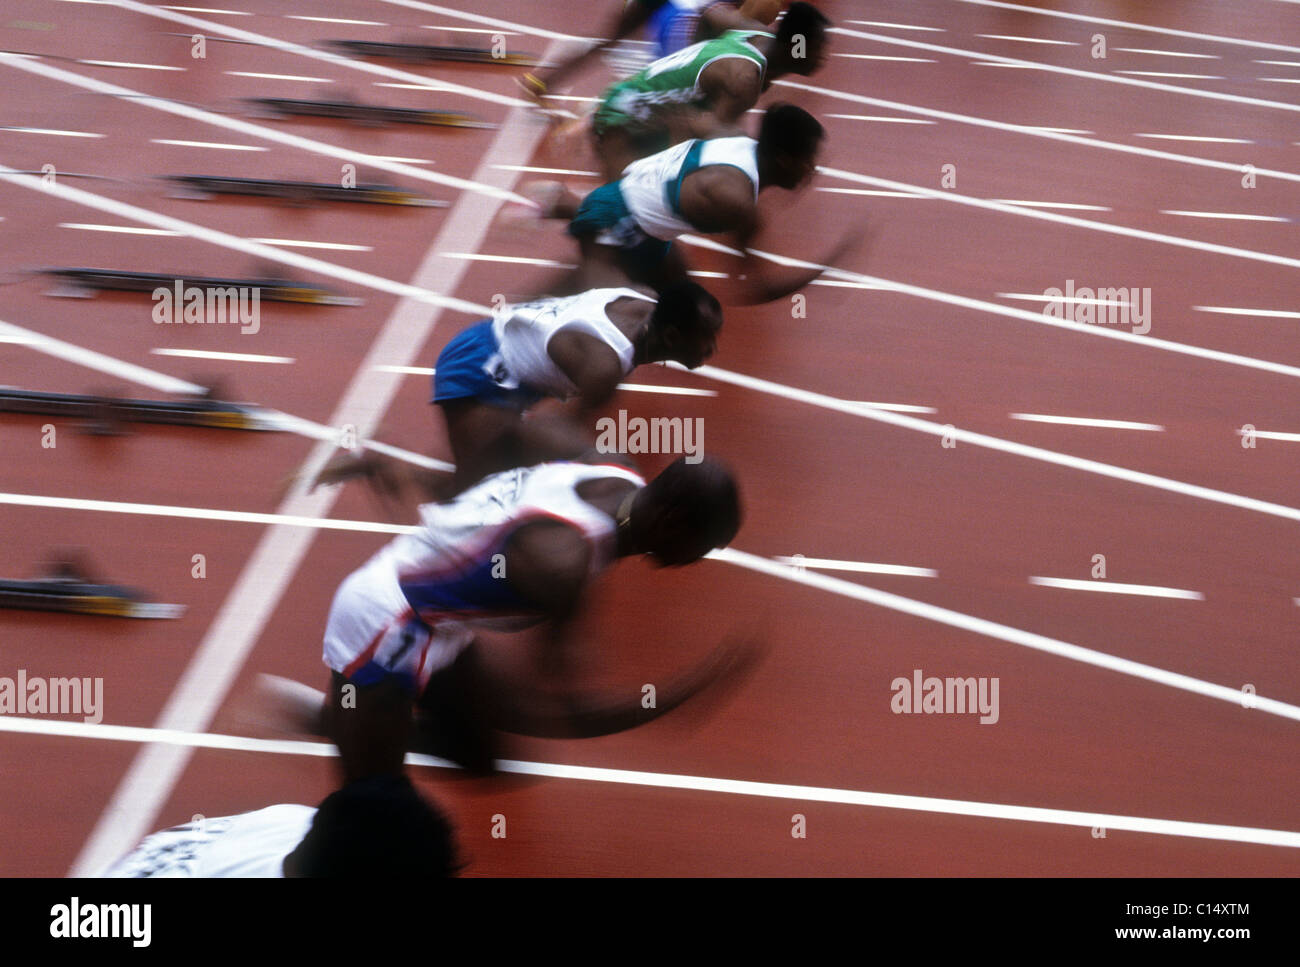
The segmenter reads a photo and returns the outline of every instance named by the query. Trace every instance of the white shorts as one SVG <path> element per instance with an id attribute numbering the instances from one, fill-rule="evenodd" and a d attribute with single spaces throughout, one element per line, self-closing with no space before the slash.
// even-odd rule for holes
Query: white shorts
<path id="1" fill-rule="evenodd" d="M 380 555 L 344 580 L 335 594 L 327 623 L 323 653 L 324 663 L 354 684 L 367 685 L 394 678 L 415 695 L 422 693 L 433 673 L 450 665 L 475 636 L 464 623 L 444 619 L 432 627 L 415 615 L 400 588 L 390 563 Z"/>

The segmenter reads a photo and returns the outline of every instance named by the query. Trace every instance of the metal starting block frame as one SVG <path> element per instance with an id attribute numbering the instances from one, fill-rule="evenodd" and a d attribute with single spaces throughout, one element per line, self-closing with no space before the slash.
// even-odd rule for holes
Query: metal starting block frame
<path id="1" fill-rule="evenodd" d="M 495 126 L 459 112 L 391 107 L 344 101 L 274 98 L 250 98 L 245 100 L 260 112 L 273 117 L 302 116 L 344 119 L 374 124 L 393 123 L 417 124 L 466 128 L 491 128 Z"/>
<path id="2" fill-rule="evenodd" d="M 96 432 L 111 434 L 119 423 L 142 423 L 193 426 L 238 430 L 277 431 L 285 429 L 281 422 L 271 413 L 255 406 L 218 401 L 208 398 L 168 401 L 158 401 L 29 391 L 10 387 L 0 387 L 0 411 L 87 421 Z"/>
<path id="3" fill-rule="evenodd" d="M 358 40 L 330 40 L 323 43 L 324 48 L 344 56 L 393 58 L 415 63 L 443 62 L 447 61 L 504 65 L 513 67 L 524 66 L 535 66 L 538 62 L 534 55 L 524 53 L 493 56 L 492 50 L 469 47 L 377 42 Z"/>
<path id="4" fill-rule="evenodd" d="M 191 175 L 169 175 L 162 178 L 175 186 L 177 196 L 195 199 L 206 199 L 221 194 L 283 199 L 296 202 L 317 201 L 340 201 L 386 205 L 436 207 L 449 207 L 450 202 L 431 199 L 394 186 L 378 184 L 360 184 L 350 188 L 338 184 L 219 176 Z"/>
<path id="5" fill-rule="evenodd" d="M 183 605 L 146 602 L 140 592 L 122 586 L 92 583 L 75 577 L 52 577 L 33 580 L 16 580 L 0 579 L 0 608 L 131 618 L 172 619 L 180 617 L 186 609 Z"/>
<path id="6" fill-rule="evenodd" d="M 160 287 L 171 289 L 179 282 L 188 287 L 192 286 L 205 289 L 256 288 L 262 301 L 325 305 L 360 305 L 362 300 L 340 295 L 335 291 L 322 286 L 279 279 L 236 279 L 207 277 L 173 273 L 152 273 L 78 267 L 56 267 L 38 270 L 43 274 L 53 276 L 61 283 L 48 295 L 89 298 L 99 291 L 151 292 Z"/>

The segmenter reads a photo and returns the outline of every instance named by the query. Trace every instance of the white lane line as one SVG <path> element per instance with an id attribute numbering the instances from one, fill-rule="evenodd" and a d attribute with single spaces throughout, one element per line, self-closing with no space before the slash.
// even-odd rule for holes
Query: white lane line
<path id="1" fill-rule="evenodd" d="M 296 362 L 295 357 L 276 356 L 256 354 L 172 348 L 153 348 L 150 353 L 155 355 L 233 361 L 239 361 L 275 364 L 292 364 Z"/>
<path id="2" fill-rule="evenodd" d="M 1083 580 L 1047 577 L 1031 576 L 1028 582 L 1033 585 L 1072 590 L 1076 590 L 1194 600 L 1204 600 L 1204 595 L 1199 592 L 1165 587 L 1118 583 L 1098 580 Z"/>
<path id="3" fill-rule="evenodd" d="M 687 387 L 666 386 L 630 383 L 619 383 L 616 389 L 629 391 L 704 397 L 718 397 L 718 391 Z M 405 375 L 434 376 L 435 368 L 429 367 L 407 366 L 378 366 L 381 371 L 400 373 Z"/>
<path id="4" fill-rule="evenodd" d="M 799 559 L 772 560 L 730 548 L 711 552 L 707 557 L 758 572 L 1014 644 L 1240 705 L 1241 691 L 994 622 L 836 578 L 811 573 L 797 566 Z M 0 504 L 139 514 L 252 523 L 276 523 L 308 532 L 320 529 L 392 533 L 412 533 L 418 527 L 297 515 L 274 515 L 190 508 L 0 493 Z M 1300 721 L 1300 708 L 1262 696 L 1253 696 L 1257 709 Z M 1106 584 L 1107 589 L 1144 586 Z M 1197 593 L 1179 591 L 1163 596 L 1185 596 Z"/>
<path id="5" fill-rule="evenodd" d="M 1300 112 L 1300 105 L 1215 91 L 1167 84 L 1133 77 L 1119 76 L 1121 72 L 1105 73 L 1042 63 L 965 49 L 949 47 L 884 35 L 832 27 L 829 32 L 932 52 L 975 58 L 983 61 L 1036 69 L 1067 76 L 1207 99 L 1294 112 Z"/>
<path id="6" fill-rule="evenodd" d="M 809 284 L 830 287 L 837 287 L 875 290 L 888 288 L 885 286 L 876 284 L 856 282 L 822 278 L 814 280 Z"/>
<path id="7" fill-rule="evenodd" d="M 1300 522 L 1300 509 L 1175 480 L 1147 473 L 1023 444 L 906 415 L 891 412 L 733 372 L 706 365 L 692 371 L 671 364 L 670 367 L 770 395 L 887 424 L 1000 452 L 1165 491 L 1170 493 Z"/>
<path id="8" fill-rule="evenodd" d="M 483 28 L 471 28 L 455 26 L 439 25 L 421 25 L 421 29 L 426 29 L 438 31 L 444 31 L 474 33 L 500 33 L 506 36 L 520 36 L 521 34 L 515 31 L 505 30 L 498 30 Z"/>
<path id="9" fill-rule="evenodd" d="M 223 71 L 226 75 L 246 78 L 280 80 L 298 82 L 323 83 L 331 83 L 331 79 L 297 75 L 290 75 L 254 72 L 242 71 L 229 71 Z"/>
<path id="10" fill-rule="evenodd" d="M 814 558 L 809 558 L 802 555 L 780 556 L 774 559 L 797 569 L 808 568 L 819 570 L 835 570 L 862 573 L 875 573 L 904 576 L 938 577 L 938 570 L 910 566 L 876 563 Z"/>
<path id="11" fill-rule="evenodd" d="M 99 133 L 73 131 L 16 126 L 1 126 L 0 131 L 39 134 L 54 136 L 93 138 L 103 138 L 107 136 Z"/>
<path id="12" fill-rule="evenodd" d="M 947 32 L 944 28 L 886 22 L 880 22 L 861 20 L 849 20 L 845 22 L 861 25 L 883 27 L 897 29 L 930 32 Z"/>
<path id="13" fill-rule="evenodd" d="M 1151 139 L 1187 142 L 1222 143 L 1253 144 L 1252 140 L 1248 139 L 1224 137 L 1164 134 L 1154 133 L 1135 133 L 1135 137 Z"/>
<path id="14" fill-rule="evenodd" d="M 1300 433 L 1273 431 L 1262 431 L 1256 430 L 1251 432 L 1252 437 L 1273 440 L 1284 442 L 1300 442 Z M 1239 428 L 1236 432 L 1238 436 L 1244 436 L 1246 432 Z"/>
<path id="15" fill-rule="evenodd" d="M 824 175 L 893 190 L 911 192 L 958 204 L 1061 224 L 1083 229 L 1216 254 L 1296 268 L 1300 268 L 1300 259 L 1145 230 L 1080 218 L 1048 211 L 1026 208 L 960 194 L 950 190 L 932 189 L 921 186 L 819 166 L 817 170 Z M 1250 216 L 1272 221 L 1274 216 Z"/>
<path id="16" fill-rule="evenodd" d="M 1219 170 L 1243 173 L 1243 165 L 1160 150 L 1136 145 L 1105 141 L 1083 136 L 1092 133 L 1073 129 L 1018 125 L 1005 122 L 839 91 L 782 78 L 773 84 L 818 94 L 827 97 L 1010 133 L 1016 133 L 1053 140 L 1064 143 Z M 1256 168 L 1257 174 L 1292 182 L 1300 182 L 1300 173 L 1269 169 Z"/>
<path id="17" fill-rule="evenodd" d="M 277 513 L 260 513 L 196 507 L 139 503 L 12 493 L 0 493 L 0 504 L 25 507 L 133 515 L 267 525 L 322 530 L 394 534 L 410 533 L 415 529 L 411 526 L 376 522 L 329 518 L 320 516 Z"/>
<path id="18" fill-rule="evenodd" d="M 908 192 L 872 189 L 855 189 L 820 186 L 815 189 L 821 192 L 837 194 L 845 194 L 863 196 L 914 199 L 925 199 L 929 197 Z"/>
<path id="19" fill-rule="evenodd" d="M 600 172 L 574 169 L 542 167 L 523 165 L 496 166 L 501 170 L 506 170 L 531 173 L 539 173 L 565 175 L 585 177 L 600 177 Z"/>
<path id="20" fill-rule="evenodd" d="M 112 0 L 114 5 L 138 13 L 189 25 L 220 35 L 239 39 L 331 64 L 335 66 L 412 83 L 429 83 L 428 79 L 416 74 L 359 60 L 350 59 L 340 55 L 269 36 L 251 32 L 213 21 L 209 21 L 131 0 Z M 449 82 L 439 82 L 448 90 L 473 98 L 510 106 L 528 105 L 528 101 Z"/>
<path id="21" fill-rule="evenodd" d="M 1112 211 L 1110 207 L 1077 203 L 1067 203 L 1006 199 L 995 199 L 998 203 L 1007 205 L 1036 208 L 1088 211 L 1100 211 L 1105 212 Z"/>
<path id="22" fill-rule="evenodd" d="M 1232 307 L 1192 306 L 1194 310 L 1212 313 L 1234 315 L 1239 315 L 1272 318 L 1300 319 L 1300 312 L 1289 310 L 1278 310 Z"/>
<path id="23" fill-rule="evenodd" d="M 1067 304 L 1081 304 L 1125 307 L 1131 304 L 1126 300 L 1112 300 L 1088 297 L 1068 296 L 1055 297 L 1042 294 L 1030 293 L 1004 293 L 997 293 L 998 297 L 1023 301 L 1031 301 L 1047 303 L 1056 302 Z"/>
<path id="24" fill-rule="evenodd" d="M 574 265 L 556 260 L 530 257 L 521 257 L 474 253 L 465 253 L 447 252 L 445 253 L 438 253 L 440 257 L 468 261 L 478 261 L 498 263 L 537 265 L 541 266 L 574 268 Z"/>
<path id="25" fill-rule="evenodd" d="M 199 394 L 207 392 L 204 387 L 138 366 L 0 320 L 0 341 L 17 343 L 66 361 L 112 375 L 116 377 L 166 393 L 179 394 Z"/>
<path id="26" fill-rule="evenodd" d="M 169 5 L 162 5 L 167 9 L 188 12 L 238 16 L 251 16 L 251 12 L 209 8 Z"/>
<path id="27" fill-rule="evenodd" d="M 984 60 L 982 61 L 977 60 L 968 62 L 973 66 L 984 66 L 1011 69 L 1028 69 L 1039 70 L 1046 68 L 1041 65 L 1030 63 L 1005 63 L 1001 62 Z"/>
<path id="28" fill-rule="evenodd" d="M 803 268 L 820 268 L 838 279 L 817 279 L 813 284 L 833 284 L 867 288 L 876 288 L 1045 326 L 1069 330 L 1079 334 L 1122 342 L 1296 378 L 1300 376 L 1300 367 L 1128 332 L 1118 327 L 1094 325 L 1067 319 L 1059 319 L 1010 306 L 931 289 L 902 282 L 869 276 L 807 261 L 755 250 L 754 255 L 780 265 Z M 742 253 L 703 237 L 684 235 L 680 240 L 685 244 L 728 253 L 739 257 Z M 838 277 L 851 281 L 839 282 Z"/>
<path id="29" fill-rule="evenodd" d="M 248 240 L 256 243 L 283 247 L 349 251 L 373 251 L 373 247 L 369 246 L 349 243 L 336 243 L 319 241 L 265 238 L 252 238 Z"/>
<path id="30" fill-rule="evenodd" d="M 1067 826 L 1296 848 L 1300 846 L 1300 832 L 1016 805 L 809 786 L 515 760 L 499 760 L 496 767 L 505 773 L 588 782 L 598 782 L 808 802 L 822 802 L 856 806 Z M 335 746 L 317 741 L 251 738 L 242 736 L 6 715 L 0 717 L 0 732 L 95 740 L 178 745 L 183 747 L 330 758 L 338 756 Z M 408 753 L 405 763 L 414 767 L 455 769 L 454 764 L 430 756 Z"/>
<path id="31" fill-rule="evenodd" d="M 264 146 L 255 146 L 232 144 L 169 139 L 156 139 L 151 139 L 151 143 L 166 145 L 213 149 L 259 152 L 269 151 L 270 149 Z"/>
<path id="32" fill-rule="evenodd" d="M 0 342 L 18 344 L 115 377 L 167 393 L 185 395 L 206 394 L 209 388 L 188 382 L 96 352 L 46 336 L 40 333 L 0 321 Z M 285 431 L 322 441 L 339 441 L 339 428 L 326 426 L 266 407 L 261 412 Z M 409 463 L 435 470 L 453 471 L 454 465 L 369 439 L 361 439 L 357 446 L 391 456 Z"/>
<path id="33" fill-rule="evenodd" d="M 1300 67 L 1300 61 L 1289 61 L 1267 60 L 1255 60 L 1254 63 L 1270 65 L 1296 67 Z"/>
<path id="34" fill-rule="evenodd" d="M 1118 47 L 1113 49 L 1118 51 L 1138 53 L 1157 56 L 1164 56 L 1197 59 L 1222 59 L 1220 55 L 1215 55 L 1156 49 Z"/>
<path id="35" fill-rule="evenodd" d="M 717 391 L 689 387 L 667 386 L 631 383 L 619 383 L 618 390 L 675 395 L 715 397 L 718 395 Z"/>
<path id="36" fill-rule="evenodd" d="M 431 80 L 423 84 L 390 82 L 373 82 L 373 86 L 395 89 L 410 90 L 419 90 L 443 93 L 447 92 L 448 88 L 441 86 L 435 81 Z"/>
<path id="37" fill-rule="evenodd" d="M 119 68 L 155 70 L 162 71 L 184 72 L 186 68 L 173 66 L 97 60 L 89 60 L 83 59 L 76 62 L 91 66 L 99 66 Z"/>
<path id="38" fill-rule="evenodd" d="M 158 717 L 157 726 L 201 732 L 208 727 L 304 559 L 316 533 L 312 528 L 268 527 Z M 360 438 L 372 433 L 401 387 L 402 377 L 375 371 L 377 364 L 412 364 L 443 313 L 429 310 L 431 286 L 453 292 L 466 273 L 468 263 L 437 258 L 436 251 L 445 247 L 473 251 L 483 243 L 500 202 L 483 194 L 463 193 L 452 207 L 409 284 L 400 285 L 401 295 L 352 377 L 329 422 L 333 427 L 354 426 Z M 72 875 L 97 875 L 146 835 L 189 761 L 190 754 L 154 744 L 142 749 L 121 781 L 71 868 Z M 525 160 L 533 155 L 544 134 L 524 109 L 514 109 L 500 127 L 474 173 L 474 179 L 508 190 L 516 175 L 491 170 L 490 164 Z M 314 448 L 297 483 L 278 510 L 293 516 L 324 517 L 333 504 L 341 487 L 308 489 L 335 449 L 334 439 Z M 440 297 L 431 304 L 440 309 L 450 301 Z"/>
<path id="39" fill-rule="evenodd" d="M 1214 219 L 1277 222 L 1287 222 L 1291 220 L 1284 217 L 1242 213 L 1231 213 L 1178 210 L 1161 210 L 1161 213 L 1178 216 Z"/>
<path id="40" fill-rule="evenodd" d="M 373 21 L 301 15 L 285 15 L 287 19 L 292 19 L 304 21 L 317 22 L 346 25 L 383 26 L 391 26 L 386 23 Z"/>
<path id="41" fill-rule="evenodd" d="M 1023 413 L 1010 413 L 1010 418 L 1023 421 L 1103 428 L 1124 429 L 1163 432 L 1165 428 L 1161 425 L 1139 422 L 1105 419 L 1070 417 Z"/>
<path id="42" fill-rule="evenodd" d="M 151 96 L 135 90 L 9 55 L 0 52 L 0 63 L 82 88 L 129 99 L 132 103 L 251 136 L 352 163 L 365 165 L 412 178 L 526 204 L 528 200 L 512 191 L 502 191 L 488 184 L 422 170 L 383 156 L 372 156 L 238 119 L 216 114 L 178 102 Z M 265 147 L 215 145 L 204 142 L 172 141 L 160 140 L 155 143 L 190 145 L 204 147 L 223 147 L 240 150 L 267 151 Z M 1259 175 L 1268 174 L 1260 168 Z M 431 163 L 418 160 L 414 163 Z"/>
<path id="43" fill-rule="evenodd" d="M 840 119 L 856 120 L 879 123 L 894 123 L 928 125 L 936 124 L 938 122 L 929 119 L 907 118 L 842 114 L 828 114 L 824 117 Z"/>
<path id="44" fill-rule="evenodd" d="M 805 570 L 798 570 L 786 564 L 730 548 L 711 552 L 707 557 L 839 595 L 1012 644 L 1223 701 L 1243 709 L 1242 690 L 1208 682 L 1185 675 L 940 607 L 850 581 Z M 1255 711 L 1264 710 L 1284 718 L 1300 721 L 1300 707 L 1274 699 L 1267 699 L 1252 695 Z"/>
<path id="45" fill-rule="evenodd" d="M 1292 84 L 1300 84 L 1300 79 L 1295 78 L 1262 77 L 1257 80 L 1264 82 L 1270 82 Z"/>
<path id="46" fill-rule="evenodd" d="M 890 403 L 866 401 L 851 401 L 861 406 L 873 409 L 885 410 L 893 412 L 934 414 L 938 411 L 933 407 L 921 405 Z"/>
<path id="47" fill-rule="evenodd" d="M 1065 12 L 998 0 L 956 0 L 964 3 L 1010 10 L 1090 23 L 1094 23 L 1197 40 L 1295 53 L 1300 53 L 1300 47 L 1253 41 L 1218 35 L 1192 32 L 1127 21 L 1110 19 Z"/>
<path id="48" fill-rule="evenodd" d="M 423 291 L 395 281 L 256 243 L 95 195 L 63 184 L 46 184 L 43 180 L 13 172 L 7 176 L 12 182 L 36 191 L 56 195 L 127 218 L 177 230 L 205 241 L 383 291 L 467 312 L 478 317 L 491 311 L 483 306 Z M 1056 319 L 997 304 L 835 269 L 834 273 L 848 281 L 881 285 L 893 291 L 1083 333 L 1099 337 L 1139 343 L 1164 350 L 1291 376 L 1300 375 L 1300 368 L 1127 332 L 1114 327 L 1096 326 L 1065 319 Z M 772 254 L 755 252 L 759 256 L 777 264 L 815 268 L 814 263 Z M 728 252 L 736 251 L 720 243 L 692 236 L 683 236 L 682 242 Z M 1045 218 L 1047 213 L 1031 213 Z"/>
<path id="49" fill-rule="evenodd" d="M 856 59 L 893 62 L 936 63 L 933 58 L 922 58 L 906 56 L 847 53 L 832 53 L 832 56 Z"/>
<path id="50" fill-rule="evenodd" d="M 976 34 L 976 36 L 981 38 L 1050 45 L 1058 45 L 1079 46 L 1078 42 L 1049 39 L 1024 36 L 991 34 Z"/>
<path id="51" fill-rule="evenodd" d="M 47 184 L 41 179 L 19 173 L 0 163 L 0 176 L 14 184 L 136 221 L 175 231 L 188 237 L 338 279 L 433 305 L 478 315 L 483 307 L 473 303 L 445 296 L 407 284 L 283 250 L 277 247 L 235 236 L 71 187 L 61 182 Z"/>
<path id="52" fill-rule="evenodd" d="M 379 365 L 374 368 L 382 372 L 393 373 L 397 373 L 405 375 L 412 375 L 431 376 L 435 374 L 435 369 L 431 367 L 423 367 L 403 365 Z"/>
<path id="53" fill-rule="evenodd" d="M 1224 80 L 1224 76 L 1186 73 L 1131 70 L 1116 70 L 1114 74 L 1141 77 L 1155 77 L 1173 79 L 1189 79 Z"/>
<path id="54" fill-rule="evenodd" d="M 173 237 L 180 237 L 180 233 L 174 231 L 130 226 L 118 226 L 89 223 L 59 223 L 58 227 L 62 228 L 113 233 L 156 236 Z"/>

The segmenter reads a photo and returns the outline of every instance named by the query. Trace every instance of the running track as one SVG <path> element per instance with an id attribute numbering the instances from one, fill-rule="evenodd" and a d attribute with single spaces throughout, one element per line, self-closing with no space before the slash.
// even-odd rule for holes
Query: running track
<path id="1" fill-rule="evenodd" d="M 970 0 L 826 0 L 840 28 L 827 69 L 773 90 L 818 114 L 830 133 L 823 174 L 798 198 L 764 198 L 773 228 L 760 250 L 814 262 L 847 227 L 867 219 L 879 233 L 833 280 L 808 288 L 805 319 L 783 304 L 732 310 L 713 366 L 693 374 L 651 367 L 634 382 L 708 393 L 623 392 L 611 410 L 704 419 L 706 448 L 739 468 L 748 515 L 733 552 L 678 573 L 626 562 L 606 578 L 583 630 L 593 642 L 590 681 L 634 689 L 666 678 L 732 630 L 766 640 L 768 658 L 734 695 L 623 735 L 581 742 L 520 742 L 518 775 L 485 782 L 417 763 L 417 782 L 452 815 L 473 875 L 1294 875 L 1300 872 L 1300 665 L 1299 339 L 1300 244 L 1300 29 L 1292 0 L 1162 5 L 1081 0 L 1031 6 Z M 289 47 L 333 38 L 481 42 L 502 31 L 512 49 L 555 55 L 573 30 L 593 31 L 611 4 L 475 2 L 472 13 L 411 0 L 335 0 L 327 24 L 306 0 L 221 0 L 215 13 L 132 3 L 9 0 L 0 32 L 0 65 L 0 166 L 57 177 L 0 176 L 5 285 L 0 292 L 0 382 L 42 390 L 160 396 L 176 383 L 223 377 L 230 396 L 445 460 L 446 442 L 426 403 L 429 377 L 390 369 L 427 366 L 483 304 L 535 294 L 575 254 L 558 226 L 525 229 L 498 219 L 502 198 L 539 168 L 591 171 L 592 159 L 544 143 L 542 128 L 516 105 L 510 69 L 329 61 Z M 28 576 L 55 547 L 86 546 L 103 574 L 189 608 L 171 623 L 0 612 L 0 675 L 103 677 L 103 727 L 0 716 L 0 873 L 17 877 L 95 873 L 147 832 L 186 820 L 324 797 L 334 776 L 320 745 L 277 744 L 248 723 L 247 691 L 259 672 L 322 685 L 319 638 L 333 588 L 388 536 L 311 525 L 321 519 L 397 524 L 358 485 L 305 496 L 284 483 L 333 451 L 313 436 L 154 428 L 123 439 L 89 438 L 61 425 L 55 449 L 40 447 L 42 418 L 2 416 L 0 576 Z M 58 264 L 253 276 L 275 257 L 300 260 L 285 270 L 365 301 L 360 307 L 263 306 L 261 330 L 155 325 L 140 298 L 53 299 L 27 269 Z M 392 182 L 455 203 L 448 209 L 332 205 L 298 210 L 259 201 L 172 199 L 154 177 L 188 172 L 333 181 L 353 162 L 360 181 Z M 496 129 L 382 128 L 249 117 L 240 97 L 329 97 L 472 111 Z M 890 683 L 914 671 L 999 680 L 999 717 L 893 714 Z M 1150 289 L 1150 332 L 1045 319 L 1042 293 L 1075 286 Z M 733 257 L 691 248 L 704 283 L 724 293 Z M 817 559 L 927 569 L 898 574 L 809 567 Z M 1186 596 L 1095 592 L 1101 584 L 1180 589 Z M 158 354 L 157 349 L 252 354 L 261 360 Z M 229 519 L 240 512 L 308 518 L 280 524 Z M 608 74 L 587 75 L 571 94 L 593 96 Z M 1092 591 L 1030 582 L 1042 577 L 1088 582 Z M 1248 449 L 1238 432 L 1247 424 L 1265 433 Z M 205 59 L 190 56 L 194 33 L 208 38 Z M 456 86 L 420 91 L 420 77 Z"/>

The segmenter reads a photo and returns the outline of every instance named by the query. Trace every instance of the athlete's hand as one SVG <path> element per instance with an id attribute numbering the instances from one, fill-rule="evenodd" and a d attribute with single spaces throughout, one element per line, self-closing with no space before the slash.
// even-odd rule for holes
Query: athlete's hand
<path id="1" fill-rule="evenodd" d="M 525 97 L 539 107 L 543 105 L 543 99 L 547 93 L 547 84 L 533 73 L 527 71 L 516 79 Z"/>

